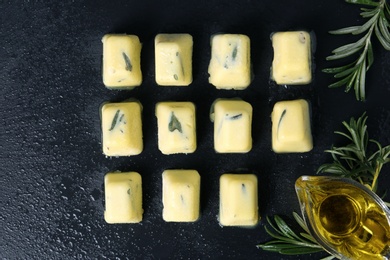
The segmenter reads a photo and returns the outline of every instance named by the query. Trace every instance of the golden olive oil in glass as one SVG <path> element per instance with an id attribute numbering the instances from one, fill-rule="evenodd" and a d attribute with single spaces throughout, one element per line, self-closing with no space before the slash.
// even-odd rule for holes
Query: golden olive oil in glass
<path id="1" fill-rule="evenodd" d="M 340 259 L 388 259 L 390 256 L 390 212 L 384 203 L 377 195 L 358 183 L 351 180 L 333 177 L 319 177 L 303 176 L 296 181 L 296 189 L 305 219 L 312 234 L 325 249 Z"/>

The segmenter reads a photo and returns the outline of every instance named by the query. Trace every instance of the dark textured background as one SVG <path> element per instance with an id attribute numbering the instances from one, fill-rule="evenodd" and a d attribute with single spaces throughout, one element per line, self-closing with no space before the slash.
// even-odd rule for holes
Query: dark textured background
<path id="1" fill-rule="evenodd" d="M 12 259 L 125 258 L 221 258 L 316 259 L 322 256 L 291 257 L 268 253 L 257 249 L 255 245 L 269 239 L 263 228 L 266 215 L 280 214 L 293 223 L 290 212 L 299 210 L 294 188 L 296 178 L 304 174 L 314 174 L 319 165 L 331 159 L 322 151 L 342 141 L 333 134 L 333 130 L 342 130 L 341 122 L 367 111 L 370 136 L 385 144 L 390 144 L 390 106 L 388 101 L 390 92 L 390 52 L 385 52 L 374 40 L 375 64 L 367 74 L 368 100 L 364 103 L 354 101 L 354 94 L 345 94 L 342 89 L 329 90 L 326 86 L 332 81 L 330 75 L 323 74 L 320 70 L 332 64 L 325 62 L 325 57 L 335 48 L 348 41 L 350 37 L 328 35 L 328 30 L 362 23 L 357 6 L 346 4 L 341 0 L 319 1 L 256 0 L 224 1 L 73 1 L 2 1 L 0 8 L 0 258 Z M 315 32 L 317 39 L 315 80 L 308 86 L 280 87 L 269 81 L 269 69 L 272 59 L 271 32 L 292 29 L 304 29 Z M 128 158 L 106 158 L 101 151 L 99 107 L 103 101 L 121 101 L 131 97 L 139 99 L 144 107 L 143 116 L 145 149 L 141 155 Z M 243 91 L 231 91 L 217 90 L 208 83 L 207 68 L 210 56 L 209 37 L 216 32 L 243 33 L 250 37 L 254 79 L 250 87 Z M 215 99 L 221 97 L 239 97 L 251 103 L 254 109 L 253 128 L 253 150 L 246 154 L 217 154 L 213 151 L 212 138 L 213 127 L 208 118 L 209 107 Z M 259 209 L 263 219 L 256 228 L 219 227 L 217 219 L 218 211 L 218 179 L 221 174 L 239 170 L 256 173 L 259 181 Z M 142 86 L 132 91 L 115 91 L 106 89 L 102 83 L 101 74 L 102 36 L 107 33 L 125 33 L 138 35 L 143 43 L 142 56 L 142 68 L 144 79 Z M 312 130 L 314 137 L 314 150 L 304 154 L 276 154 L 271 151 L 271 129 L 270 114 L 275 101 L 306 97 L 312 104 Z M 154 103 L 165 100 L 193 101 L 197 106 L 198 148 L 194 154 L 164 156 L 157 150 L 156 120 L 154 116 Z M 161 185 L 161 172 L 168 168 L 189 168 L 199 170 L 202 179 L 201 198 L 202 217 L 195 223 L 166 223 L 162 220 Z M 108 225 L 103 220 L 104 203 L 103 176 L 112 170 L 137 171 L 143 176 L 144 219 L 140 225 Z M 194 39 L 193 70 L 194 82 L 188 87 L 158 87 L 154 80 L 154 56 L 153 41 L 156 33 L 169 33 L 180 32 L 192 34 Z M 390 178 L 389 169 L 386 165 L 380 178 L 382 190 L 388 187 Z"/>

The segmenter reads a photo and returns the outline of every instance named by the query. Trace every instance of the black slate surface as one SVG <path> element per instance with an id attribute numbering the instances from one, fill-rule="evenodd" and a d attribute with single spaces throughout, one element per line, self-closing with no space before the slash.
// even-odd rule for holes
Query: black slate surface
<path id="1" fill-rule="evenodd" d="M 318 259 L 325 254 L 289 257 L 262 251 L 256 248 L 256 244 L 270 240 L 263 228 L 266 215 L 280 214 L 294 224 L 290 212 L 299 210 L 293 184 L 300 175 L 313 175 L 319 165 L 331 159 L 322 152 L 334 143 L 341 144 L 342 140 L 332 132 L 343 129 L 340 122 L 367 111 L 370 136 L 385 145 L 390 144 L 390 106 L 388 101 L 390 92 L 390 52 L 385 52 L 374 39 L 375 63 L 367 75 L 368 99 L 365 103 L 354 101 L 354 94 L 345 94 L 342 89 L 330 89 L 326 87 L 332 80 L 330 75 L 323 74 L 320 70 L 331 64 L 324 61 L 330 51 L 353 38 L 328 35 L 329 30 L 362 23 L 357 6 L 347 4 L 340 0 L 320 1 L 253 0 L 241 1 L 26 1 L 0 1 L 0 188 L 0 258 L 5 259 L 161 259 L 208 259 Z M 273 31 L 303 29 L 315 32 L 317 40 L 314 82 L 306 86 L 284 87 L 277 86 L 269 80 L 269 69 L 272 59 L 272 48 L 269 36 Z M 128 158 L 106 158 L 101 151 L 99 105 L 106 101 L 121 101 L 128 98 L 138 98 L 143 105 L 144 142 L 145 148 L 141 155 Z M 254 79 L 250 87 L 242 91 L 217 90 L 208 83 L 207 68 L 210 56 L 209 37 L 218 32 L 246 34 L 250 37 Z M 251 103 L 254 109 L 253 128 L 253 150 L 246 154 L 215 154 L 212 144 L 212 127 L 208 113 L 213 100 L 222 97 L 239 97 Z M 223 172 L 243 171 L 256 173 L 259 181 L 259 211 L 263 218 L 259 225 L 253 228 L 220 227 L 217 220 L 218 210 L 218 179 Z M 144 79 L 142 86 L 132 91 L 113 91 L 105 88 L 101 80 L 102 36 L 107 33 L 125 33 L 138 35 L 143 43 L 142 56 L 142 68 Z M 271 129 L 270 114 L 275 101 L 305 97 L 311 102 L 314 149 L 306 154 L 274 154 L 271 149 Z M 198 149 L 194 154 L 162 156 L 157 147 L 156 123 L 154 108 L 156 102 L 165 100 L 192 101 L 197 107 Z M 161 172 L 169 168 L 186 168 L 198 170 L 202 178 L 201 199 L 201 219 L 195 223 L 166 223 L 162 220 L 161 185 Z M 138 171 L 143 177 L 144 219 L 140 225 L 107 225 L 103 219 L 104 203 L 104 174 L 113 170 Z M 153 41 L 156 33 L 190 33 L 194 39 L 193 68 L 194 82 L 188 87 L 158 87 L 154 80 L 154 54 Z M 389 187 L 390 169 L 386 165 L 380 179 L 382 191 Z"/>

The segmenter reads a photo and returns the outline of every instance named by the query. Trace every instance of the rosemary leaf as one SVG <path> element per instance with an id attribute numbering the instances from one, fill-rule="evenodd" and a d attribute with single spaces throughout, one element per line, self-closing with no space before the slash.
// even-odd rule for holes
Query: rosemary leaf
<path id="1" fill-rule="evenodd" d="M 277 232 L 278 234 L 282 235 L 284 234 L 280 231 L 279 231 L 278 227 L 277 229 L 276 226 L 274 226 L 272 222 L 268 216 L 267 215 L 267 219 L 266 217 L 268 223 L 273 229 L 273 230 Z M 272 235 L 271 232 L 268 232 L 269 230 L 268 231 L 266 227 L 266 231 L 273 237 L 275 237 L 275 235 Z"/>
<path id="2" fill-rule="evenodd" d="M 175 115 L 173 111 L 171 112 L 170 121 L 168 125 L 168 129 L 170 132 L 174 132 L 176 130 L 181 133 L 182 133 L 182 127 L 180 122 L 176 116 Z"/>
<path id="3" fill-rule="evenodd" d="M 319 168 L 317 173 L 323 172 L 326 171 L 326 172 L 340 176 L 341 175 L 346 175 L 348 172 L 343 166 L 335 164 L 324 164 L 320 167 Z"/>
<path id="4" fill-rule="evenodd" d="M 324 258 L 319 259 L 321 260 L 331 260 L 335 258 L 335 257 L 331 255 Z"/>
<path id="5" fill-rule="evenodd" d="M 109 129 L 109 131 L 112 131 L 115 127 L 117 123 L 118 118 L 120 111 L 119 109 L 118 109 L 115 114 L 113 119 L 111 123 L 111 125 Z"/>
<path id="6" fill-rule="evenodd" d="M 362 47 L 363 47 L 366 40 L 367 38 L 367 34 L 366 36 L 355 42 L 350 44 L 345 45 L 335 49 L 335 50 L 332 51 L 332 53 L 336 53 L 342 51 L 353 48 Z"/>
<path id="7" fill-rule="evenodd" d="M 358 47 L 356 48 L 346 49 L 346 50 L 339 52 L 336 53 L 331 56 L 329 56 L 325 59 L 328 60 L 334 60 L 344 58 L 349 56 L 357 52 L 362 49 L 362 47 Z"/>
<path id="8" fill-rule="evenodd" d="M 362 8 L 363 12 L 359 14 L 364 18 L 368 18 L 371 17 L 376 14 L 377 10 L 376 12 L 376 9 L 372 10 L 370 9 Z"/>
<path id="9" fill-rule="evenodd" d="M 334 78 L 341 78 L 351 74 L 355 71 L 355 70 L 354 66 L 353 68 L 350 68 L 338 73 L 334 75 Z"/>
<path id="10" fill-rule="evenodd" d="M 243 118 L 241 117 L 243 116 L 241 112 L 240 114 L 234 115 L 227 118 L 229 120 L 237 120 L 241 118 Z"/>
<path id="11" fill-rule="evenodd" d="M 323 250 L 323 248 L 322 247 L 316 248 L 309 248 L 295 247 L 297 248 L 285 249 L 280 251 L 281 254 L 290 255 L 310 254 L 313 253 L 322 252 Z"/>
<path id="12" fill-rule="evenodd" d="M 266 227 L 265 228 L 266 232 L 272 237 L 279 240 L 280 241 L 291 243 L 295 243 L 295 240 L 287 237 L 285 237 L 282 235 L 278 235 L 274 233 Z M 276 229 L 274 229 L 275 231 L 279 233 L 280 231 Z"/>
<path id="13" fill-rule="evenodd" d="M 344 155 L 344 152 L 342 151 L 340 151 L 340 149 L 336 147 L 333 147 L 332 150 L 325 150 L 325 152 L 331 153 L 335 155 L 340 155 L 340 156 Z"/>
<path id="14" fill-rule="evenodd" d="M 352 73 L 350 76 L 349 74 L 349 76 L 345 78 L 330 85 L 329 84 L 329 88 L 333 88 L 342 86 L 346 84 L 346 83 L 350 81 L 353 75 Z"/>
<path id="15" fill-rule="evenodd" d="M 390 33 L 388 28 L 387 27 L 387 21 L 384 14 L 382 13 L 380 18 L 379 21 L 379 27 L 380 31 L 384 38 L 387 42 L 390 42 Z"/>
<path id="16" fill-rule="evenodd" d="M 304 221 L 300 216 L 298 213 L 294 212 L 293 211 L 293 216 L 295 220 L 305 232 L 309 233 L 309 231 Z"/>
<path id="17" fill-rule="evenodd" d="M 343 28 L 337 30 L 329 31 L 330 34 L 340 35 L 341 34 L 348 34 L 353 32 L 359 29 L 361 27 L 357 26 L 353 26 L 349 27 Z"/>
<path id="18" fill-rule="evenodd" d="M 390 51 L 390 42 L 386 41 L 386 40 L 379 30 L 377 25 L 376 27 L 375 25 L 375 33 L 378 39 L 382 45 L 386 50 Z"/>
<path id="19" fill-rule="evenodd" d="M 361 9 L 360 7 L 360 10 L 365 12 L 374 11 L 375 9 L 366 8 L 362 7 Z"/>
<path id="20" fill-rule="evenodd" d="M 352 32 L 353 35 L 357 35 L 362 33 L 368 30 L 371 26 L 377 22 L 378 18 L 378 15 L 380 14 L 377 13 L 364 24 L 362 26 L 361 25 L 359 29 Z"/>
<path id="21" fill-rule="evenodd" d="M 301 236 L 310 241 L 314 243 L 317 243 L 317 241 L 310 235 L 306 233 L 300 233 Z"/>
<path id="22" fill-rule="evenodd" d="M 360 96 L 364 98 L 365 96 L 365 81 L 367 68 L 366 67 L 366 59 L 365 61 L 364 59 L 363 64 L 361 67 L 359 81 L 359 96 L 357 96 L 357 100 L 359 97 Z"/>
<path id="23" fill-rule="evenodd" d="M 349 92 L 353 85 L 357 77 L 358 73 L 357 69 L 351 76 L 351 78 L 346 86 L 345 92 Z"/>
<path id="24" fill-rule="evenodd" d="M 333 132 L 339 135 L 341 135 L 347 138 L 351 141 L 352 141 L 352 138 L 346 133 L 339 131 L 337 131 Z"/>
<path id="25" fill-rule="evenodd" d="M 286 255 L 296 255 L 314 253 L 323 251 L 323 249 L 321 248 L 309 248 L 311 247 L 303 248 L 299 245 L 279 244 L 266 244 L 262 245 L 258 245 L 258 247 L 266 251 L 275 252 Z"/>
<path id="26" fill-rule="evenodd" d="M 353 66 L 356 63 L 350 63 L 352 64 L 345 65 L 340 67 L 330 68 L 323 69 L 322 71 L 326 73 L 337 73 L 349 68 Z"/>
<path id="27" fill-rule="evenodd" d="M 125 62 L 125 68 L 126 70 L 131 72 L 132 71 L 132 67 L 133 67 L 131 62 L 130 59 L 125 52 L 122 52 L 122 55 Z"/>
<path id="28" fill-rule="evenodd" d="M 378 3 L 371 0 L 345 0 L 347 3 L 356 4 L 368 5 L 373 6 L 378 6 Z"/>
<path id="29" fill-rule="evenodd" d="M 372 65 L 374 61 L 374 59 L 373 50 L 372 45 L 370 41 L 367 48 L 367 70 L 366 68 L 367 72 Z"/>
<path id="30" fill-rule="evenodd" d="M 278 227 L 282 232 L 285 236 L 293 239 L 295 238 L 299 240 L 301 239 L 289 228 L 289 227 L 283 220 L 283 219 L 277 216 L 274 217 L 275 221 Z"/>
<path id="31" fill-rule="evenodd" d="M 355 82 L 353 83 L 355 94 L 356 99 L 359 99 L 361 93 L 360 90 L 360 80 L 359 76 L 357 76 Z M 361 73 L 361 68 L 360 65 L 357 71 L 357 75 L 360 75 Z M 364 98 L 364 97 L 365 96 L 361 97 Z"/>

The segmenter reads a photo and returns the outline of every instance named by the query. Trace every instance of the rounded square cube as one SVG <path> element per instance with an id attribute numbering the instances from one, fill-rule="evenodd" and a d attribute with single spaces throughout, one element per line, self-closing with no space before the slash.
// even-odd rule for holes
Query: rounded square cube
<path id="1" fill-rule="evenodd" d="M 163 193 L 162 197 L 163 203 L 163 219 L 168 222 L 191 222 L 195 221 L 199 218 L 200 206 L 200 174 L 195 170 L 167 170 L 162 173 L 163 181 Z"/>
<path id="2" fill-rule="evenodd" d="M 271 38 L 274 51 L 274 58 L 272 64 L 272 77 L 275 82 L 280 85 L 286 84 L 291 85 L 306 84 L 310 83 L 312 79 L 311 64 L 311 43 L 310 34 L 304 31 L 292 31 L 290 32 L 278 32 L 273 34 Z"/>
<path id="3" fill-rule="evenodd" d="M 107 34 L 102 38 L 103 46 L 103 82 L 107 88 L 116 88 L 120 89 L 124 88 L 131 89 L 142 84 L 142 75 L 140 63 L 141 47 L 142 47 L 138 37 L 134 35 L 125 35 Z"/>
<path id="4" fill-rule="evenodd" d="M 106 222 L 110 224 L 121 223 L 137 223 L 142 221 L 143 212 L 142 203 L 142 182 L 141 175 L 136 172 L 110 172 L 105 175 L 105 208 L 104 217 Z"/>
<path id="5" fill-rule="evenodd" d="M 142 108 L 140 103 L 135 101 L 130 102 L 112 103 L 106 103 L 101 106 L 101 123 L 103 153 L 108 156 L 126 156 L 137 155 L 141 153 L 143 149 L 143 142 L 142 129 L 141 112 Z"/>
<path id="6" fill-rule="evenodd" d="M 214 122 L 214 147 L 216 152 L 221 153 L 245 153 L 250 151 L 252 147 L 252 138 L 251 134 L 252 120 L 252 106 L 247 102 L 240 100 L 233 100 L 219 99 L 214 102 L 212 110 L 211 118 Z"/>
<path id="7" fill-rule="evenodd" d="M 250 40 L 248 36 L 240 34 L 216 34 L 211 39 L 211 58 L 208 70 L 209 76 L 209 82 L 218 89 L 236 89 L 238 90 L 247 88 L 251 82 L 250 48 Z"/>
<path id="8" fill-rule="evenodd" d="M 222 226 L 253 226 L 257 224 L 259 219 L 258 210 L 258 192 L 257 177 L 252 174 L 223 174 L 220 178 L 220 202 L 219 221 Z"/>
<path id="9" fill-rule="evenodd" d="M 302 99 L 297 100 L 277 102 L 274 106 L 271 117 L 272 121 L 272 147 L 275 153 L 302 152 L 309 152 L 313 147 L 312 138 L 310 125 L 309 106 L 307 101 Z"/>
<path id="10" fill-rule="evenodd" d="M 193 40 L 191 35 L 187 34 L 158 34 L 155 38 L 155 79 L 158 85 L 165 86 L 188 86 L 192 81 L 192 60 Z"/>
<path id="11" fill-rule="evenodd" d="M 196 128 L 195 107 L 193 103 L 189 102 L 161 102 L 156 105 L 156 113 L 158 128 L 158 145 L 159 149 L 163 154 L 192 153 L 196 150 L 197 145 L 196 140 Z"/>

